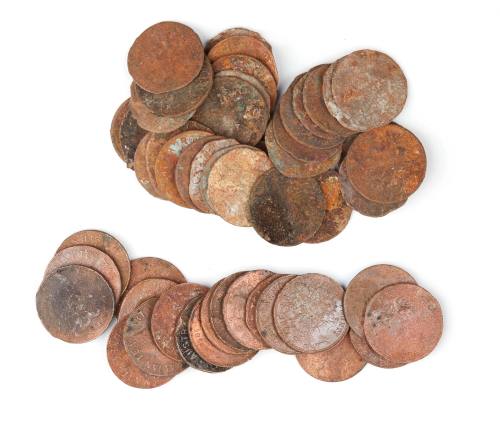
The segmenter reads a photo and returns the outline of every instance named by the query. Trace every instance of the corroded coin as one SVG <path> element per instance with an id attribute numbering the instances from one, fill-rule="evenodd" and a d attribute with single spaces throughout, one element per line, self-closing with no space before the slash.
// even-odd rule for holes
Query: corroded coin
<path id="1" fill-rule="evenodd" d="M 318 182 L 314 179 L 286 178 L 275 169 L 271 169 L 258 178 L 251 192 L 250 199 L 250 212 L 252 224 L 257 233 L 268 242 L 278 245 L 289 246 L 300 244 L 312 236 L 320 227 L 325 214 L 325 200 Z"/>
<path id="2" fill-rule="evenodd" d="M 308 374 L 317 379 L 329 382 L 335 382 L 347 380 L 355 375 L 365 367 L 366 363 L 356 351 L 351 342 L 349 335 L 345 335 L 343 339 L 334 347 L 321 352 L 309 354 L 300 354 L 296 357 L 300 365 Z"/>
<path id="3" fill-rule="evenodd" d="M 387 286 L 404 283 L 416 284 L 415 280 L 412 276 L 402 269 L 388 264 L 379 264 L 367 268 L 358 273 L 351 281 L 348 286 L 344 298 L 344 311 L 346 319 L 351 329 L 359 336 L 364 336 L 363 326 L 366 308 L 367 304 L 373 296 Z"/>
<path id="4" fill-rule="evenodd" d="M 426 290 L 414 284 L 399 284 L 385 287 L 373 296 L 367 305 L 364 322 L 364 330 L 367 341 L 376 353 L 395 363 L 408 363 L 416 361 L 428 355 L 436 346 L 441 336 L 443 327 L 443 315 L 438 301 Z"/>
<path id="5" fill-rule="evenodd" d="M 136 83 L 149 92 L 158 94 L 179 89 L 189 84 L 199 73 L 203 65 L 204 53 L 202 44 L 197 34 L 190 28 L 180 23 L 174 22 L 160 22 L 146 29 L 135 41 L 128 54 L 128 66 L 129 72 Z"/>
<path id="6" fill-rule="evenodd" d="M 118 269 L 120 274 L 122 287 L 122 292 L 126 289 L 130 278 L 130 274 L 131 270 L 129 257 L 127 252 L 121 243 L 115 238 L 109 234 L 98 230 L 84 230 L 75 233 L 66 238 L 59 247 L 57 251 L 60 251 L 66 248 L 78 245 L 85 245 L 93 247 L 105 253 L 112 258 Z"/>
<path id="7" fill-rule="evenodd" d="M 128 289 L 130 289 L 145 279 L 158 278 L 168 279 L 178 283 L 186 282 L 184 276 L 176 266 L 169 262 L 159 258 L 153 257 L 144 257 L 131 260 L 131 275 Z"/>
<path id="8" fill-rule="evenodd" d="M 347 332 L 349 328 L 344 316 L 342 300 L 344 295 L 344 290 L 341 285 L 329 277 L 318 274 L 307 274 L 298 276 L 286 283 L 277 296 L 273 308 L 273 315 L 276 331 L 288 346 L 300 352 L 310 353 L 323 351 L 337 344 Z"/>
<path id="9" fill-rule="evenodd" d="M 138 146 L 134 158 L 134 168 L 135 174 L 137 179 L 141 185 L 147 192 L 156 197 L 159 197 L 158 193 L 155 187 L 156 183 L 153 183 L 148 168 L 147 157 L 147 149 L 149 144 L 152 140 L 152 136 L 146 135 L 141 141 Z"/>
<path id="10" fill-rule="evenodd" d="M 161 134 L 149 133 L 146 137 L 150 139 L 147 144 L 146 153 L 146 168 L 151 185 L 155 192 L 157 192 L 157 187 L 155 169 L 156 159 L 162 147 L 168 139 L 168 135 Z M 162 198 L 158 195 L 157 193 L 157 197 Z"/>
<path id="11" fill-rule="evenodd" d="M 353 346 L 362 359 L 368 363 L 381 368 L 396 368 L 405 365 L 401 363 L 396 363 L 392 362 L 377 354 L 370 346 L 364 337 L 359 336 L 351 329 L 349 332 L 351 342 Z"/>
<path id="12" fill-rule="evenodd" d="M 210 50 L 214 45 L 223 40 L 229 37 L 238 36 L 250 36 L 258 39 L 263 42 L 270 51 L 272 51 L 272 47 L 262 36 L 262 35 L 255 31 L 245 28 L 239 27 L 231 28 L 223 31 L 211 39 L 206 43 L 206 51 Z"/>
<path id="13" fill-rule="evenodd" d="M 152 314 L 151 321 L 151 330 L 155 343 L 162 352 L 169 357 L 176 360 L 182 360 L 178 352 L 175 340 L 175 331 L 178 317 L 185 306 L 194 298 L 204 295 L 208 289 L 207 287 L 192 283 L 183 283 L 167 289 L 162 293 L 157 301 Z"/>
<path id="14" fill-rule="evenodd" d="M 114 311 L 114 299 L 112 290 L 104 278 L 95 270 L 79 265 L 69 265 L 57 269 L 45 277 L 36 295 L 36 303 L 38 315 L 44 326 L 51 335 L 66 342 L 77 343 L 83 343 L 94 339 L 103 333 L 109 325 L 112 319 Z"/>
<path id="15" fill-rule="evenodd" d="M 256 78 L 240 71 L 234 70 L 224 70 L 216 73 L 220 77 L 234 77 L 239 78 L 249 83 L 258 90 L 261 95 L 265 101 L 267 109 L 271 109 L 271 102 L 270 95 L 260 81 Z"/>

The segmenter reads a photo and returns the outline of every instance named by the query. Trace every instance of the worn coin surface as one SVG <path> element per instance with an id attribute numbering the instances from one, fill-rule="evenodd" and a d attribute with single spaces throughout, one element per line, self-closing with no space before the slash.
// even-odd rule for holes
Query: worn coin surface
<path id="1" fill-rule="evenodd" d="M 178 283 L 187 282 L 184 276 L 176 266 L 165 260 L 154 257 L 144 257 L 131 260 L 131 275 L 128 289 L 130 289 L 145 279 L 158 278 L 168 279 Z"/>
<path id="2" fill-rule="evenodd" d="M 367 341 L 376 353 L 395 363 L 408 363 L 416 361 L 428 355 L 436 346 L 441 336 L 443 327 L 443 316 L 439 303 L 428 291 L 414 284 L 399 284 L 385 287 L 373 296 L 367 305 L 364 322 L 364 330 Z"/>
<path id="3" fill-rule="evenodd" d="M 395 368 L 403 366 L 405 364 L 399 363 L 395 363 L 377 354 L 370 346 L 364 337 L 359 336 L 351 329 L 349 332 L 351 342 L 353 346 L 362 359 L 368 363 L 381 368 Z"/>
<path id="4" fill-rule="evenodd" d="M 206 44 L 206 51 L 210 50 L 213 46 L 224 39 L 234 36 L 249 36 L 254 37 L 258 39 L 263 42 L 270 51 L 272 51 L 272 47 L 265 39 L 262 35 L 255 31 L 245 28 L 239 27 L 234 28 L 230 28 L 223 31 L 214 37 L 209 40 Z"/>
<path id="5" fill-rule="evenodd" d="M 201 41 L 196 33 L 190 28 L 178 22 L 160 22 L 148 28 L 135 40 L 128 54 L 128 66 L 129 72 L 136 83 L 149 92 L 158 94 L 175 90 L 182 88 L 192 82 L 199 73 L 202 67 L 204 59 L 204 51 Z"/>
<path id="6" fill-rule="evenodd" d="M 271 102 L 270 95 L 260 81 L 256 78 L 243 72 L 236 70 L 225 70 L 217 72 L 217 76 L 222 77 L 234 77 L 239 78 L 249 83 L 258 90 L 261 95 L 265 101 L 267 109 L 271 109 Z"/>
<path id="7" fill-rule="evenodd" d="M 137 147 L 134 159 L 134 168 L 135 174 L 137 179 L 141 185 L 147 192 L 156 197 L 159 197 L 158 193 L 155 187 L 155 183 L 153 183 L 148 169 L 147 156 L 147 150 L 148 146 L 152 139 L 152 137 L 148 135 L 145 135 Z"/>
<path id="8" fill-rule="evenodd" d="M 103 333 L 109 325 L 112 319 L 114 311 L 114 298 L 112 290 L 101 274 L 94 270 L 84 266 L 74 264 L 58 268 L 45 277 L 36 295 L 36 303 L 38 315 L 44 326 L 51 335 L 66 342 L 77 343 L 83 343 L 94 339 Z"/>

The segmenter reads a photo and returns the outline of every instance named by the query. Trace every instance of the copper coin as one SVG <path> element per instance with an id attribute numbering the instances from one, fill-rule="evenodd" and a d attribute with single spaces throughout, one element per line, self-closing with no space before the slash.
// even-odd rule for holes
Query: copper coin
<path id="1" fill-rule="evenodd" d="M 200 131 L 187 131 L 174 136 L 166 141 L 157 155 L 155 166 L 155 174 L 158 193 L 164 198 L 171 201 L 180 206 L 187 207 L 187 205 L 180 196 L 175 183 L 175 168 L 180 154 L 185 147 L 194 142 L 206 136 L 210 136 L 210 132 Z"/>
<path id="2" fill-rule="evenodd" d="M 125 327 L 123 334 L 123 340 L 126 351 L 138 368 L 145 373 L 154 376 L 166 377 L 170 378 L 181 372 L 185 367 L 183 363 L 170 358 L 164 355 L 156 346 L 153 339 L 150 328 L 151 317 L 157 298 L 151 298 L 143 303 L 131 313 L 126 320 Z"/>
<path id="3" fill-rule="evenodd" d="M 223 40 L 229 37 L 238 36 L 250 36 L 258 39 L 264 43 L 269 50 L 273 50 L 272 49 L 271 45 L 257 32 L 245 28 L 239 27 L 231 28 L 223 31 L 211 39 L 206 43 L 206 47 L 207 51 L 211 49 L 214 45 Z"/>
<path id="4" fill-rule="evenodd" d="M 154 190 L 157 193 L 158 191 L 156 180 L 155 166 L 157 157 L 162 147 L 166 142 L 170 135 L 164 134 L 160 134 L 150 133 L 145 137 L 149 138 L 146 149 L 146 167 L 149 179 Z M 157 197 L 161 198 L 158 194 Z M 176 134 L 175 132 L 172 136 Z"/>
<path id="5" fill-rule="evenodd" d="M 208 95 L 213 83 L 213 71 L 209 60 L 205 57 L 204 63 L 200 72 L 192 82 L 186 86 L 180 89 L 160 94 L 151 93 L 136 85 L 131 91 L 132 96 L 137 95 L 138 99 L 148 108 L 157 115 L 172 116 L 183 115 L 198 108 Z"/>
<path id="6" fill-rule="evenodd" d="M 341 285 L 329 277 L 318 274 L 304 274 L 296 277 L 284 285 L 277 295 L 273 308 L 274 321 L 277 332 L 287 345 L 300 352 L 310 353 L 323 351 L 337 344 L 347 332 L 349 328 L 344 316 L 342 300 L 344 295 L 344 290 Z"/>
<path id="7" fill-rule="evenodd" d="M 130 262 L 127 251 L 119 241 L 109 234 L 98 230 L 84 230 L 75 233 L 66 238 L 59 247 L 57 251 L 60 251 L 69 247 L 80 245 L 86 245 L 96 248 L 110 256 L 113 261 L 116 265 L 120 274 L 122 288 L 122 292 L 126 289 L 130 278 L 130 274 L 131 270 L 130 266 Z"/>
<path id="8" fill-rule="evenodd" d="M 408 284 L 399 284 L 386 287 L 373 296 L 366 308 L 364 324 L 364 330 L 367 341 L 376 353 L 393 362 L 400 363 L 408 363 L 416 361 L 428 355 L 436 346 L 441 336 L 443 327 L 443 315 L 438 301 L 426 290 L 416 285 Z"/>
<path id="9" fill-rule="evenodd" d="M 344 298 L 344 310 L 346 319 L 351 329 L 359 336 L 364 336 L 364 332 L 363 328 L 365 313 L 367 304 L 375 294 L 387 286 L 404 283 L 417 284 L 412 276 L 402 269 L 395 266 L 384 264 L 379 264 L 367 268 L 358 273 L 351 281 L 348 286 Z"/>
<path id="10" fill-rule="evenodd" d="M 180 130 L 184 131 L 191 130 L 200 130 L 209 132 L 213 134 L 212 130 L 206 126 L 192 119 L 191 119 L 187 122 L 186 122 L 184 126 L 182 126 Z"/>
<path id="11" fill-rule="evenodd" d="M 290 246 L 299 244 L 311 237 L 320 227 L 325 214 L 325 200 L 318 182 L 314 179 L 286 178 L 275 169 L 271 169 L 259 177 L 255 183 L 250 196 L 250 212 L 252 224 L 257 233 L 267 241 L 273 244 L 285 246 Z"/>
<path id="12" fill-rule="evenodd" d="M 236 70 L 225 70 L 217 73 L 217 76 L 222 77 L 235 77 L 243 80 L 249 83 L 258 90 L 265 102 L 266 106 L 270 111 L 271 107 L 271 103 L 270 96 L 260 81 L 256 78 L 252 76 Z"/>
<path id="13" fill-rule="evenodd" d="M 203 65 L 204 53 L 202 44 L 197 34 L 190 28 L 178 22 L 160 22 L 148 28 L 135 40 L 128 54 L 128 66 L 129 72 L 136 83 L 149 92 L 158 94 L 175 90 L 182 88 L 192 82 L 199 73 Z"/>
<path id="14" fill-rule="evenodd" d="M 351 329 L 349 332 L 351 342 L 356 351 L 361 357 L 365 361 L 370 364 L 382 368 L 395 368 L 403 366 L 404 364 L 392 362 L 377 354 L 370 346 L 364 337 L 359 336 Z"/>
<path id="15" fill-rule="evenodd" d="M 405 200 L 416 191 L 424 179 L 426 168 L 426 159 L 425 152 L 421 143 L 411 132 L 396 124 L 390 124 L 383 127 L 371 130 L 357 136 L 350 148 L 345 160 L 345 166 L 347 178 L 357 192 L 369 200 L 379 203 L 393 203 Z"/>
<path id="16" fill-rule="evenodd" d="M 221 154 L 211 166 L 207 178 L 207 184 L 206 197 L 209 207 L 218 215 L 231 224 L 238 226 L 251 226 L 249 215 L 249 200 L 250 192 L 257 178 L 273 166 L 267 155 L 263 152 L 255 148 L 241 145 L 230 148 L 227 152 L 221 151 Z"/>
<path id="17" fill-rule="evenodd" d="M 94 247 L 88 246 L 80 246 L 69 247 L 57 252 L 46 268 L 45 275 L 48 275 L 61 267 L 69 265 L 79 265 L 88 267 L 98 272 L 107 282 L 113 291 L 115 303 L 119 300 L 122 290 L 122 286 L 119 272 L 117 267 L 112 258 L 105 253 Z"/>
<path id="18" fill-rule="evenodd" d="M 87 267 L 73 264 L 58 268 L 45 277 L 36 295 L 36 303 L 38 315 L 43 325 L 52 336 L 70 343 L 83 343 L 94 339 L 102 334 L 110 324 L 114 311 L 114 299 L 112 290 L 104 278 L 96 271 Z"/>
<path id="19" fill-rule="evenodd" d="M 392 121 L 401 111 L 405 103 L 407 95 L 407 81 L 400 67 L 392 58 L 381 52 L 370 50 L 358 50 L 342 58 L 332 65 L 331 74 L 325 75 L 325 79 L 331 81 L 324 86 L 325 90 L 331 92 L 332 96 L 325 96 L 326 103 L 330 112 L 335 116 L 342 125 L 354 131 L 364 131 L 385 125 Z"/>
<path id="20" fill-rule="evenodd" d="M 151 319 L 151 331 L 155 342 L 159 349 L 166 355 L 175 360 L 182 360 L 178 352 L 175 340 L 175 331 L 178 318 L 184 307 L 194 298 L 204 295 L 208 289 L 207 287 L 191 283 L 183 283 L 167 289 L 160 296 L 154 308 Z"/>
<path id="21" fill-rule="evenodd" d="M 122 319 L 114 327 L 109 336 L 107 344 L 107 357 L 109 365 L 114 374 L 123 382 L 128 385 L 133 387 L 146 389 L 158 387 L 168 382 L 170 378 L 149 375 L 140 370 L 135 364 L 126 351 L 123 342 L 123 333 L 127 319 Z"/>
<path id="22" fill-rule="evenodd" d="M 202 212 L 209 213 L 210 209 L 205 200 L 205 198 L 201 189 L 201 183 L 204 169 L 207 163 L 213 155 L 214 153 L 227 147 L 237 145 L 237 141 L 233 139 L 220 139 L 218 140 L 214 140 L 205 144 L 192 160 L 190 172 L 189 194 L 192 201 L 196 208 Z"/>
<path id="23" fill-rule="evenodd" d="M 262 94 L 250 83 L 238 77 L 230 76 L 222 76 L 215 74 L 213 87 L 206 100 L 196 112 L 194 119 L 209 127 L 219 135 L 236 139 L 241 143 L 255 145 L 262 137 L 269 119 L 270 111 Z"/>
<path id="24" fill-rule="evenodd" d="M 153 196 L 158 197 L 158 193 L 155 187 L 156 183 L 153 183 L 148 168 L 147 157 L 147 149 L 149 144 L 152 140 L 152 136 L 146 135 L 141 141 L 138 146 L 134 158 L 134 169 L 136 177 L 139 182 L 144 189 Z"/>
<path id="25" fill-rule="evenodd" d="M 157 278 L 168 279 L 178 283 L 186 282 L 184 276 L 176 266 L 169 262 L 159 258 L 153 257 L 144 257 L 131 260 L 131 275 L 128 290 L 129 290 L 142 281 L 146 279 Z"/>
<path id="26" fill-rule="evenodd" d="M 217 366 L 206 361 L 200 356 L 194 348 L 190 336 L 189 328 L 190 324 L 190 320 L 193 316 L 193 309 L 203 297 L 197 297 L 189 302 L 180 313 L 176 326 L 175 335 L 176 346 L 179 354 L 187 365 L 195 369 L 206 372 L 213 373 L 226 371 L 229 368 Z"/>
<path id="27" fill-rule="evenodd" d="M 177 283 L 167 279 L 154 278 L 150 279 L 146 279 L 136 285 L 127 291 L 121 302 L 118 315 L 118 319 L 120 320 L 129 316 L 131 312 L 135 310 L 141 303 L 151 298 L 157 298 L 166 290 L 178 284 Z"/>
<path id="28" fill-rule="evenodd" d="M 330 382 L 335 382 L 347 380 L 355 375 L 365 367 L 366 363 L 356 351 L 351 342 L 349 335 L 345 335 L 339 344 L 327 350 L 321 352 L 309 354 L 301 354 L 297 355 L 297 359 L 302 368 L 311 376 L 319 380 Z"/>
<path id="29" fill-rule="evenodd" d="M 245 321 L 245 312 L 247 299 L 251 292 L 257 285 L 268 277 L 273 274 L 266 270 L 255 270 L 247 272 L 236 279 L 230 286 L 227 291 L 223 301 L 223 312 L 225 324 L 231 336 L 237 340 L 241 344 L 247 348 L 258 350 L 261 342 L 258 337 L 257 339 L 248 328 Z"/>

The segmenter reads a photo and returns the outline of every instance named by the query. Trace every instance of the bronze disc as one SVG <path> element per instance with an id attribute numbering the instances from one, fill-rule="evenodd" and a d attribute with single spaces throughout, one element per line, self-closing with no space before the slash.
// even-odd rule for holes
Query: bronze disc
<path id="1" fill-rule="evenodd" d="M 144 257 L 131 260 L 131 275 L 128 290 L 129 290 L 142 281 L 146 279 L 157 278 L 168 279 L 178 283 L 184 283 L 186 280 L 178 268 L 171 263 L 162 259 L 154 257 Z"/>
<path id="2" fill-rule="evenodd" d="M 403 366 L 405 364 L 398 363 L 394 363 L 377 354 L 370 346 L 364 337 L 359 336 L 351 329 L 349 332 L 351 342 L 356 351 L 361 357 L 365 361 L 370 364 L 382 368 L 395 368 Z"/>
<path id="3" fill-rule="evenodd" d="M 129 72 L 136 83 L 149 92 L 158 94 L 180 89 L 192 82 L 199 73 L 203 65 L 204 53 L 202 44 L 197 34 L 190 28 L 178 22 L 160 22 L 148 28 L 135 40 L 128 54 L 128 66 Z"/>
<path id="4" fill-rule="evenodd" d="M 301 354 L 297 355 L 297 359 L 302 368 L 311 376 L 319 380 L 330 382 L 335 382 L 347 380 L 355 375 L 365 367 L 366 363 L 356 351 L 351 342 L 349 335 L 345 335 L 343 339 L 334 347 L 321 352 L 310 354 Z"/>
<path id="5" fill-rule="evenodd" d="M 273 315 L 276 331 L 286 344 L 299 352 L 310 353 L 323 351 L 333 346 L 340 341 L 347 332 L 349 328 L 344 316 L 343 303 L 344 290 L 341 285 L 329 277 L 318 274 L 305 274 L 296 277 L 285 284 L 277 295 L 273 308 Z"/>
<path id="6" fill-rule="evenodd" d="M 366 268 L 360 272 L 352 279 L 347 288 L 344 298 L 344 311 L 346 319 L 351 329 L 359 336 L 364 337 L 364 332 L 363 327 L 366 308 L 368 303 L 374 295 L 387 286 L 404 283 L 416 284 L 415 280 L 412 276 L 402 269 L 395 266 L 384 264 L 380 264 Z"/>
<path id="7" fill-rule="evenodd" d="M 223 40 L 230 37 L 237 36 L 250 36 L 258 39 L 264 43 L 268 49 L 272 51 L 271 45 L 257 32 L 250 30 L 246 28 L 237 27 L 235 28 L 231 28 L 223 31 L 211 39 L 206 43 L 206 50 L 209 51 L 214 45 Z"/>
<path id="8" fill-rule="evenodd" d="M 145 137 L 149 138 L 146 149 L 146 168 L 148 175 L 152 188 L 156 193 L 156 197 L 161 198 L 157 192 L 157 187 L 155 169 L 156 159 L 163 145 L 164 145 L 168 138 L 160 134 L 150 133 Z"/>
<path id="9" fill-rule="evenodd" d="M 180 131 L 194 130 L 198 130 L 210 132 L 212 134 L 214 134 L 212 130 L 206 126 L 192 119 L 190 119 L 185 125 L 181 127 Z"/>
<path id="10" fill-rule="evenodd" d="M 236 70 L 224 70 L 216 73 L 220 77 L 234 77 L 239 78 L 249 83 L 258 90 L 265 102 L 266 106 L 270 111 L 271 107 L 271 102 L 270 95 L 260 81 L 256 78 L 252 76 Z"/>
<path id="11" fill-rule="evenodd" d="M 392 362 L 399 363 L 408 363 L 416 361 L 428 355 L 435 347 L 439 341 L 443 328 L 443 315 L 438 301 L 426 290 L 414 284 L 399 284 L 387 286 L 373 296 L 367 305 L 364 322 L 364 331 L 367 341 L 376 353 Z"/>
<path id="12" fill-rule="evenodd" d="M 253 227 L 260 236 L 270 243 L 283 246 L 290 246 L 299 244 L 305 241 L 318 231 L 325 214 L 325 200 L 318 182 L 314 179 L 286 178 L 275 169 L 271 169 L 259 177 L 255 183 L 250 196 L 250 214 Z"/>
<path id="13" fill-rule="evenodd" d="M 149 144 L 152 140 L 152 136 L 146 135 L 142 139 L 137 148 L 134 158 L 134 169 L 136 177 L 139 182 L 144 189 L 154 197 L 159 197 L 158 193 L 155 187 L 156 183 L 153 183 L 148 169 L 147 156 L 147 149 Z"/>

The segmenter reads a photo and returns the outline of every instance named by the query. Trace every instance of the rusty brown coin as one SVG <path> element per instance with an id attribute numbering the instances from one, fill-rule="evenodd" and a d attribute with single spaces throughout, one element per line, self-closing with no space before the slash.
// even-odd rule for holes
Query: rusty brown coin
<path id="1" fill-rule="evenodd" d="M 149 92 L 158 94 L 175 90 L 182 88 L 192 82 L 199 73 L 203 65 L 204 53 L 202 44 L 197 34 L 190 28 L 178 22 L 160 22 L 146 29 L 135 41 L 128 54 L 128 66 L 129 72 L 136 83 Z"/>
<path id="2" fill-rule="evenodd" d="M 272 51 L 272 47 L 262 36 L 262 35 L 255 31 L 245 28 L 239 27 L 231 28 L 223 31 L 211 39 L 206 43 L 206 50 L 209 51 L 214 45 L 223 40 L 229 37 L 236 36 L 250 36 L 258 39 L 264 43 L 268 49 Z"/>
<path id="3" fill-rule="evenodd" d="M 169 262 L 159 258 L 153 257 L 144 257 L 131 260 L 131 275 L 128 290 L 129 290 L 142 281 L 146 279 L 157 278 L 168 279 L 178 283 L 186 282 L 184 276 L 176 266 Z"/>
<path id="4" fill-rule="evenodd" d="M 343 339 L 334 347 L 321 352 L 309 354 L 303 354 L 297 355 L 297 359 L 302 368 L 310 375 L 315 378 L 323 381 L 332 382 L 344 381 L 352 377 L 364 368 L 366 363 L 356 351 L 351 342 L 349 335 L 345 335 Z"/>
<path id="5" fill-rule="evenodd" d="M 195 130 L 200 130 L 209 132 L 213 134 L 212 130 L 206 126 L 192 119 L 190 119 L 185 125 L 181 127 L 180 131 Z"/>
<path id="6" fill-rule="evenodd" d="M 176 360 L 183 360 L 178 353 L 176 344 L 175 333 L 178 318 L 181 312 L 188 303 L 195 298 L 204 295 L 208 289 L 207 287 L 192 283 L 184 283 L 167 289 L 160 296 L 154 308 L 151 319 L 151 330 L 155 343 L 162 352 L 169 357 Z"/>
<path id="7" fill-rule="evenodd" d="M 375 294 L 387 286 L 404 283 L 416 284 L 415 280 L 412 276 L 402 269 L 398 267 L 386 264 L 380 264 L 366 268 L 360 272 L 352 279 L 347 288 L 344 298 L 344 310 L 346 319 L 351 329 L 359 336 L 364 336 L 363 326 L 366 308 L 367 304 Z"/>
<path id="8" fill-rule="evenodd" d="M 392 362 L 399 363 L 408 363 L 416 361 L 428 355 L 436 346 L 441 336 L 443 327 L 443 315 L 438 301 L 426 290 L 414 284 L 399 284 L 387 286 L 373 296 L 367 305 L 364 322 L 364 330 L 367 341 L 376 353 Z"/>
<path id="9" fill-rule="evenodd" d="M 61 267 L 69 265 L 79 265 L 88 267 L 96 271 L 103 276 L 103 277 L 110 286 L 114 295 L 115 303 L 119 301 L 122 290 L 121 278 L 117 266 L 109 255 L 94 247 L 79 245 L 69 247 L 57 252 L 49 263 L 44 274 L 48 275 Z"/>
<path id="10" fill-rule="evenodd" d="M 141 185 L 147 192 L 156 197 L 159 197 L 158 193 L 155 187 L 156 183 L 153 183 L 150 175 L 152 175 L 148 169 L 147 156 L 147 149 L 149 144 L 152 140 L 152 137 L 148 135 L 145 135 L 137 147 L 134 159 L 134 168 L 135 174 L 137 179 Z"/>
<path id="11" fill-rule="evenodd" d="M 320 227 L 325 214 L 325 200 L 318 182 L 314 179 L 286 178 L 275 169 L 271 169 L 258 178 L 251 192 L 250 199 L 250 212 L 252 224 L 257 233 L 267 241 L 273 244 L 285 246 L 290 246 L 299 244 L 311 237 Z"/>
<path id="12" fill-rule="evenodd" d="M 151 317 L 157 298 L 152 298 L 144 302 L 129 315 L 125 324 L 125 328 L 123 334 L 123 340 L 126 351 L 138 368 L 145 373 L 153 376 L 168 377 L 170 378 L 181 372 L 185 367 L 184 363 L 175 360 L 168 357 L 161 352 L 155 344 L 151 333 L 150 326 Z"/>
<path id="13" fill-rule="evenodd" d="M 363 360 L 372 365 L 382 368 L 396 368 L 405 365 L 401 363 L 396 363 L 392 362 L 377 354 L 370 346 L 364 337 L 359 336 L 351 329 L 349 333 L 352 345 Z"/>
<path id="14" fill-rule="evenodd" d="M 249 83 L 258 90 L 261 95 L 265 101 L 267 109 L 271 109 L 271 101 L 270 96 L 265 88 L 259 80 L 253 76 L 249 75 L 237 70 L 224 70 L 217 73 L 218 77 L 234 77 L 239 78 Z"/>
<path id="15" fill-rule="evenodd" d="M 103 333 L 109 325 L 112 319 L 114 311 L 114 297 L 111 288 L 101 274 L 94 270 L 84 266 L 72 264 L 56 269 L 45 277 L 36 295 L 36 304 L 39 317 L 43 325 L 52 336 L 70 343 L 83 343 L 94 339 Z"/>

